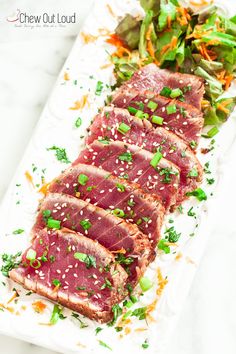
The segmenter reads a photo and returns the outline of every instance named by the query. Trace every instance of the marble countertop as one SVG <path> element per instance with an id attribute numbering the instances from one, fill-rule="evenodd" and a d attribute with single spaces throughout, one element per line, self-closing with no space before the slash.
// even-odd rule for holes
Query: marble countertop
<path id="1" fill-rule="evenodd" d="M 3 0 L 0 4 L 1 21 L 0 42 L 0 56 L 1 60 L 0 73 L 0 105 L 1 109 L 0 120 L 1 137 L 0 142 L 0 200 L 5 191 L 29 140 L 45 103 L 60 70 L 72 46 L 76 36 L 91 5 L 93 0 L 57 0 L 34 2 L 23 0 Z M 180 317 L 165 354 L 236 354 L 236 300 L 236 243 L 235 208 L 234 203 L 236 195 L 231 186 L 235 184 L 236 172 L 235 164 L 233 162 L 229 173 L 225 179 L 225 204 L 219 207 L 219 211 L 216 217 L 216 225 L 214 233 L 210 237 L 206 250 Z M 78 19 L 77 23 L 63 27 L 43 28 L 15 28 L 4 19 L 19 9 L 23 11 L 31 11 L 32 13 L 45 12 L 77 13 Z M 54 352 L 8 337 L 0 335 L 1 352 L 19 354 L 53 354 Z"/>

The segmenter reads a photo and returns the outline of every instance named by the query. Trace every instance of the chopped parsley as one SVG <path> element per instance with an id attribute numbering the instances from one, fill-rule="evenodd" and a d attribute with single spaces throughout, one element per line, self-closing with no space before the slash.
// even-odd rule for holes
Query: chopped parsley
<path id="1" fill-rule="evenodd" d="M 103 82 L 99 81 L 98 80 L 96 87 L 95 95 L 100 96 L 101 96 L 102 91 L 104 86 L 103 87 Z"/>
<path id="2" fill-rule="evenodd" d="M 15 235 L 22 234 L 24 231 L 24 229 L 16 229 L 18 230 L 14 230 L 12 233 Z"/>
<path id="3" fill-rule="evenodd" d="M 110 281 L 108 280 L 110 279 L 105 278 L 105 282 L 104 283 L 101 287 L 100 289 L 102 290 L 108 288 L 108 289 L 112 289 L 112 285 Z"/>
<path id="4" fill-rule="evenodd" d="M 97 327 L 95 330 L 95 335 L 96 335 L 102 331 L 104 329 L 100 327 Z"/>
<path id="5" fill-rule="evenodd" d="M 173 243 L 177 242 L 179 239 L 181 235 L 181 233 L 177 233 L 174 227 L 175 226 L 173 226 L 169 228 L 164 232 L 166 240 L 168 240 L 168 242 Z"/>
<path id="6" fill-rule="evenodd" d="M 211 185 L 215 183 L 215 179 L 213 178 L 208 179 L 207 177 L 207 182 L 210 186 Z"/>
<path id="7" fill-rule="evenodd" d="M 55 155 L 58 161 L 62 162 L 63 163 L 68 163 L 66 164 L 70 163 L 70 162 L 67 156 L 66 150 L 63 148 L 58 147 L 54 145 L 54 146 L 50 147 L 52 148 L 47 148 L 47 151 L 55 151 Z"/>
<path id="8" fill-rule="evenodd" d="M 146 315 L 147 307 L 140 307 L 142 308 L 138 308 L 133 311 L 132 312 L 131 316 L 135 316 L 136 317 L 140 320 L 142 320 L 146 318 Z"/>
<path id="9" fill-rule="evenodd" d="M 199 188 L 195 189 L 195 190 L 191 192 L 187 192 L 186 195 L 187 196 L 192 196 L 197 197 L 195 198 L 199 201 L 207 200 L 207 196 L 205 192 L 200 188 Z"/>
<path id="10" fill-rule="evenodd" d="M 14 255 L 4 253 L 2 256 L 3 266 L 2 264 L 1 270 L 2 274 L 6 277 L 10 276 L 9 275 L 9 272 L 13 269 L 17 267 L 20 263 L 21 262 L 19 258 L 21 256 L 21 252 L 18 252 Z"/>
<path id="11" fill-rule="evenodd" d="M 129 152 L 125 152 L 121 154 L 120 154 L 118 158 L 119 158 L 119 160 L 128 162 L 132 162 L 133 158 L 132 159 L 132 154 Z"/>
<path id="12" fill-rule="evenodd" d="M 113 326 L 115 322 L 116 322 L 118 317 L 122 314 L 122 308 L 118 305 L 120 304 L 116 304 L 112 306 L 113 318 L 113 319 L 109 324 L 109 326 Z"/>
<path id="13" fill-rule="evenodd" d="M 75 122 L 75 127 L 78 128 L 82 125 L 82 119 L 79 117 L 78 117 Z"/>
<path id="14" fill-rule="evenodd" d="M 71 316 L 77 320 L 78 320 L 80 324 L 80 328 L 83 329 L 81 328 L 86 328 L 89 326 L 84 322 L 82 321 L 79 315 L 80 314 L 78 314 L 74 312 L 73 311 Z"/>
<path id="15" fill-rule="evenodd" d="M 134 259 L 131 257 L 125 257 L 124 254 L 120 253 L 119 252 L 116 256 L 116 262 L 123 265 L 131 265 L 129 264 L 133 263 Z"/>
<path id="16" fill-rule="evenodd" d="M 75 253 L 74 254 L 74 258 L 79 260 L 80 261 L 86 264 L 86 268 L 88 269 L 93 267 L 96 268 L 96 258 L 93 256 L 88 254 L 77 252 Z"/>
<path id="17" fill-rule="evenodd" d="M 66 318 L 62 313 L 62 308 L 58 306 L 60 305 L 55 304 L 53 308 L 53 310 L 50 320 L 50 324 L 55 325 L 58 321 L 60 319 L 62 320 Z"/>
<path id="18" fill-rule="evenodd" d="M 177 174 L 169 168 L 162 168 L 159 172 L 160 176 L 164 176 L 164 178 L 160 181 L 163 183 L 167 184 L 171 183 L 171 176 Z"/>
<path id="19" fill-rule="evenodd" d="M 142 344 L 142 348 L 145 349 L 147 349 L 149 346 L 148 339 L 145 339 L 144 343 Z"/>
<path id="20" fill-rule="evenodd" d="M 100 345 L 112 351 L 112 349 L 109 345 L 104 342 L 100 340 L 98 341 Z"/>
<path id="21" fill-rule="evenodd" d="M 196 215 L 195 211 L 194 213 L 193 211 L 193 207 L 191 207 L 187 213 L 187 215 L 191 217 L 195 217 Z"/>

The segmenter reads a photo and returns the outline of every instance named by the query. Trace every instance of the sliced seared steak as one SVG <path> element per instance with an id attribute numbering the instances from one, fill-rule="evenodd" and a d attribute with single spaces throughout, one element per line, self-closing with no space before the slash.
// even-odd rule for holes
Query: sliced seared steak
<path id="1" fill-rule="evenodd" d="M 90 239 L 85 237 L 78 233 L 41 230 L 35 237 L 31 246 L 23 255 L 21 264 L 17 269 L 13 269 L 10 273 L 10 278 L 30 290 L 57 302 L 92 319 L 102 322 L 109 322 L 112 318 L 112 306 L 123 299 L 126 295 L 126 291 L 124 287 L 127 277 L 126 273 L 123 269 L 115 260 L 112 254 L 99 244 Z"/>
<path id="2" fill-rule="evenodd" d="M 128 91 L 131 89 L 137 89 L 140 93 L 146 90 L 152 91 L 159 94 L 165 86 L 171 89 L 175 89 L 177 88 L 182 90 L 184 99 L 186 103 L 191 105 L 195 107 L 199 110 L 201 110 L 201 101 L 203 97 L 204 91 L 204 83 L 203 79 L 194 75 L 185 74 L 181 73 L 175 73 L 165 69 L 161 69 L 156 65 L 152 63 L 135 72 L 131 79 L 122 85 L 122 92 L 124 88 Z M 119 89 L 115 95 L 116 98 L 117 93 L 119 96 Z"/>
<path id="3" fill-rule="evenodd" d="M 179 171 L 177 167 L 169 161 L 163 158 L 160 152 L 153 154 L 134 145 L 126 144 L 119 141 L 111 142 L 107 145 L 97 141 L 95 141 L 85 149 L 74 163 L 74 165 L 81 163 L 90 164 L 106 170 L 110 172 L 114 175 L 128 180 L 131 182 L 138 183 L 144 191 L 151 194 L 155 194 L 160 197 L 162 202 L 166 209 L 175 204 L 176 200 L 179 183 Z M 166 184 L 163 180 L 162 170 L 169 169 L 170 173 L 170 183 Z M 117 186 L 118 191 L 122 193 L 126 187 L 122 184 Z"/>
<path id="4" fill-rule="evenodd" d="M 180 183 L 177 202 L 180 202 L 186 198 L 186 193 L 197 188 L 202 179 L 202 168 L 196 156 L 184 141 L 172 133 L 161 127 L 154 129 L 150 122 L 148 120 L 144 120 L 131 116 L 127 110 L 116 108 L 106 107 L 101 113 L 96 116 L 90 128 L 89 135 L 87 139 L 87 143 L 90 144 L 95 140 L 99 140 L 105 142 L 112 140 L 113 141 L 119 140 L 125 143 L 135 144 L 145 149 L 154 153 L 160 148 L 164 157 L 175 164 L 180 170 Z M 169 169 L 162 170 L 163 180 L 167 185 L 170 182 Z M 122 126 L 124 130 L 122 131 Z"/>
<path id="5" fill-rule="evenodd" d="M 190 146 L 194 148 L 200 137 L 204 122 L 202 113 L 196 108 L 184 102 L 176 101 L 178 100 L 164 97 L 150 91 L 141 91 L 125 87 L 121 87 L 115 95 L 112 103 L 116 106 L 122 108 L 127 108 L 133 116 L 135 115 L 149 119 L 155 128 L 156 127 L 161 124 L 166 130 L 170 130 L 190 144 Z"/>
<path id="6" fill-rule="evenodd" d="M 154 257 L 155 253 L 149 241 L 147 236 L 140 232 L 136 225 L 126 223 L 121 219 L 98 207 L 79 199 L 66 195 L 57 193 L 49 194 L 43 201 L 34 228 L 34 233 L 47 226 L 53 227 L 59 222 L 60 227 L 64 227 L 82 234 L 89 238 L 97 241 L 111 252 L 116 253 L 118 262 L 122 258 L 121 264 L 124 266 L 129 275 L 128 282 L 135 286 L 140 275 L 145 271 L 146 267 Z"/>
<path id="7" fill-rule="evenodd" d="M 160 236 L 160 231 L 165 210 L 159 200 L 156 196 L 144 193 L 136 184 L 125 181 L 113 176 L 109 172 L 94 166 L 83 164 L 80 164 L 68 169 L 60 176 L 55 179 L 49 186 L 49 192 L 66 194 L 71 195 L 86 201 L 106 210 L 110 209 L 114 214 L 131 223 L 137 224 L 139 229 L 144 233 L 148 235 L 153 247 L 155 247 Z M 125 186 L 125 190 L 121 194 L 117 187 L 120 183 Z"/>

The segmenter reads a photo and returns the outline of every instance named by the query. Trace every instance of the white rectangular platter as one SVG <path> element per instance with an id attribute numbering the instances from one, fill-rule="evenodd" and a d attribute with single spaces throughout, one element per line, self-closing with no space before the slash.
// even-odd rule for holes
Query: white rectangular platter
<path id="1" fill-rule="evenodd" d="M 235 151 L 236 125 L 235 113 L 229 120 L 221 129 L 216 138 L 212 152 L 206 156 L 198 153 L 199 158 L 204 165 L 210 158 L 210 167 L 216 181 L 213 186 L 207 186 L 205 181 L 202 187 L 208 195 L 208 200 L 200 204 L 191 200 L 183 204 L 184 214 L 177 212 L 167 216 L 163 230 L 171 226 L 170 219 L 174 221 L 175 229 L 182 233 L 178 245 L 172 249 L 170 254 L 158 254 L 156 260 L 148 268 L 147 275 L 153 282 L 153 288 L 142 296 L 134 308 L 148 306 L 150 311 L 146 321 L 132 317 L 125 325 L 122 332 L 117 332 L 112 328 L 102 325 L 102 331 L 95 335 L 96 323 L 81 317 L 88 327 L 80 329 L 80 322 L 71 316 L 71 311 L 64 309 L 63 313 L 67 318 L 52 326 L 48 325 L 54 304 L 36 295 L 26 295 L 27 291 L 0 275 L 0 332 L 12 336 L 65 353 L 103 353 L 112 348 L 113 353 L 118 353 L 122 350 L 138 354 L 143 352 L 142 344 L 146 341 L 150 344 L 145 353 L 162 353 L 166 343 L 169 339 L 180 310 L 184 302 L 198 264 L 215 221 L 214 214 L 221 201 L 221 197 L 219 191 L 222 187 L 223 174 L 227 172 L 227 165 L 231 161 L 223 158 L 230 152 Z M 29 244 L 29 234 L 34 221 L 39 200 L 44 196 L 38 191 L 44 182 L 49 182 L 69 166 L 55 159 L 54 152 L 46 150 L 53 146 L 65 148 L 70 161 L 74 160 L 83 147 L 86 130 L 97 111 L 102 106 L 114 83 L 113 68 L 109 60 L 109 54 L 116 49 L 106 42 L 106 35 L 113 32 L 119 20 L 128 12 L 134 15 L 143 14 L 137 0 L 100 0 L 95 2 L 93 9 L 75 43 L 43 112 L 37 127 L 11 184 L 1 205 L 0 216 L 1 233 L 0 242 L 1 254 L 6 253 L 14 254 L 25 249 Z M 41 314 L 35 312 L 31 304 L 40 299 L 46 306 L 45 311 Z M 236 3 L 232 0 L 225 4 L 231 13 L 236 13 Z M 102 81 L 103 87 L 101 96 L 95 95 L 97 81 Z M 190 218 L 186 213 L 193 206 L 198 218 Z M 14 287 L 21 296 L 8 303 L 14 293 Z M 75 127 L 75 121 L 81 117 L 81 127 Z M 210 141 L 204 140 L 200 143 L 204 147 L 208 147 Z M 14 234 L 14 230 L 25 230 L 19 234 Z M 108 348 L 101 344 L 107 343 Z M 232 87 L 231 93 L 236 90 Z"/>

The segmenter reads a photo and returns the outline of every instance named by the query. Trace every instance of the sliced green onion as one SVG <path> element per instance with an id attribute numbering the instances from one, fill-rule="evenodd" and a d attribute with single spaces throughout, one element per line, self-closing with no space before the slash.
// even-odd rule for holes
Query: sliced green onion
<path id="1" fill-rule="evenodd" d="M 150 162 L 150 165 L 155 168 L 156 168 L 158 164 L 162 158 L 163 156 L 160 151 L 157 151 L 154 156 Z"/>
<path id="2" fill-rule="evenodd" d="M 149 290 L 153 285 L 153 284 L 150 279 L 146 277 L 142 277 L 141 279 L 140 277 L 139 284 L 143 292 L 145 292 Z"/>
<path id="3" fill-rule="evenodd" d="M 186 195 L 187 196 L 192 196 L 196 197 L 199 201 L 207 200 L 207 196 L 205 192 L 200 188 L 197 188 L 197 189 L 191 192 L 187 192 Z"/>
<path id="4" fill-rule="evenodd" d="M 170 97 L 170 95 L 172 91 L 169 87 L 163 87 L 160 93 L 160 95 L 166 97 Z"/>
<path id="5" fill-rule="evenodd" d="M 215 126 L 209 130 L 206 135 L 202 135 L 207 138 L 212 138 L 217 134 L 219 133 L 219 129 Z"/>
<path id="6" fill-rule="evenodd" d="M 34 259 L 30 260 L 30 266 L 35 269 L 37 269 L 41 267 L 41 262 L 37 259 Z"/>
<path id="7" fill-rule="evenodd" d="M 171 99 L 172 98 L 176 98 L 183 95 L 183 93 L 181 89 L 177 88 L 175 89 L 173 89 L 170 94 Z"/>
<path id="8" fill-rule="evenodd" d="M 169 115 L 175 113 L 176 113 L 177 109 L 175 103 L 174 105 L 170 105 L 166 107 L 167 114 Z"/>
<path id="9" fill-rule="evenodd" d="M 119 183 L 117 183 L 116 186 L 118 191 L 121 192 L 125 192 L 126 189 L 124 185 Z"/>
<path id="10" fill-rule="evenodd" d="M 49 218 L 47 221 L 47 227 L 53 229 L 60 229 L 61 225 L 61 221 L 53 219 L 54 218 Z"/>
<path id="11" fill-rule="evenodd" d="M 27 251 L 26 258 L 27 260 L 32 261 L 30 260 L 35 260 L 36 258 L 36 251 L 32 249 L 30 249 Z"/>
<path id="12" fill-rule="evenodd" d="M 118 128 L 119 129 L 117 129 L 119 133 L 120 131 L 120 133 L 125 135 L 131 128 L 126 124 L 125 123 L 121 123 Z"/>
<path id="13" fill-rule="evenodd" d="M 163 123 L 164 118 L 163 120 L 163 118 L 159 116 L 153 115 L 152 118 L 152 123 L 160 125 L 164 124 Z"/>
<path id="14" fill-rule="evenodd" d="M 124 211 L 121 209 L 117 208 L 113 210 L 112 213 L 114 215 L 118 217 L 123 218 L 125 215 Z"/>
<path id="15" fill-rule="evenodd" d="M 87 230 L 91 228 L 92 224 L 87 220 L 82 220 L 81 219 L 80 224 L 84 230 Z"/>
<path id="16" fill-rule="evenodd" d="M 137 110 L 137 112 L 135 114 L 136 117 L 142 119 L 143 119 L 143 116 L 144 112 L 140 110 Z"/>
<path id="17" fill-rule="evenodd" d="M 133 107 L 130 106 L 126 109 L 128 109 L 129 113 L 134 114 L 136 114 L 138 110 L 139 109 L 137 109 Z"/>
<path id="18" fill-rule="evenodd" d="M 53 279 L 52 283 L 53 283 L 54 286 L 60 286 L 61 284 L 61 282 L 57 279 Z"/>
<path id="19" fill-rule="evenodd" d="M 85 186 L 89 179 L 88 176 L 84 174 L 80 174 L 78 177 L 78 180 L 79 184 Z"/>
<path id="20" fill-rule="evenodd" d="M 75 127 L 78 128 L 82 125 L 82 119 L 79 117 L 78 117 L 75 122 Z"/>
<path id="21" fill-rule="evenodd" d="M 157 109 L 158 105 L 157 103 L 153 101 L 149 101 L 147 105 L 147 106 L 151 111 L 155 111 Z"/>

